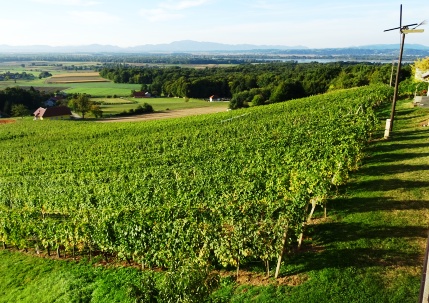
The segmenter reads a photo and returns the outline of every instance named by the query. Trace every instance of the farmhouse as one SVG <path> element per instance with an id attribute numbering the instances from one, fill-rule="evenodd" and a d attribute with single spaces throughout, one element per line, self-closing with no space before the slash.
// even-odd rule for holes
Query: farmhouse
<path id="1" fill-rule="evenodd" d="M 53 120 L 70 119 L 72 114 L 70 108 L 69 108 L 65 106 L 59 106 L 57 107 L 50 107 L 44 108 L 40 107 L 33 113 L 34 115 L 34 120 L 45 120 L 43 119 Z"/>
<path id="2" fill-rule="evenodd" d="M 151 98 L 151 94 L 149 92 L 145 92 L 139 91 L 141 92 L 133 92 L 133 97 L 136 98 Z"/>

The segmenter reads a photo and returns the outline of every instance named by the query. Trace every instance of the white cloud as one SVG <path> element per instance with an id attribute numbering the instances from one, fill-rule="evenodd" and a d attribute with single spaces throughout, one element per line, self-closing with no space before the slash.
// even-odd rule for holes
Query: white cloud
<path id="1" fill-rule="evenodd" d="M 55 5 L 74 6 L 81 6 L 85 7 L 90 6 L 94 6 L 99 4 L 101 3 L 96 1 L 78 0 L 59 0 L 61 1 L 55 0 L 30 0 L 33 2 L 44 4 Z"/>
<path id="2" fill-rule="evenodd" d="M 78 23 L 90 25 L 109 24 L 120 20 L 120 18 L 118 17 L 105 12 L 97 11 L 73 11 L 69 12 L 69 14 L 72 18 L 74 20 L 78 22 Z"/>

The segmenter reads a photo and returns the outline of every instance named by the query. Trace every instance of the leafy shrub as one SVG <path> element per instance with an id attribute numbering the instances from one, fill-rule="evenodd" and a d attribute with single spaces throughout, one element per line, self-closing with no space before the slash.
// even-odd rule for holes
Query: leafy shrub
<path id="1" fill-rule="evenodd" d="M 144 105 L 140 105 L 134 110 L 134 114 L 140 114 L 149 113 L 153 112 L 153 108 L 150 104 L 146 103 L 142 104 Z"/>
<path id="2" fill-rule="evenodd" d="M 159 302 L 203 302 L 207 300 L 211 293 L 219 284 L 219 276 L 211 272 L 209 267 L 201 267 L 198 263 L 188 260 L 175 263 L 172 267 L 166 274 L 159 290 Z"/>

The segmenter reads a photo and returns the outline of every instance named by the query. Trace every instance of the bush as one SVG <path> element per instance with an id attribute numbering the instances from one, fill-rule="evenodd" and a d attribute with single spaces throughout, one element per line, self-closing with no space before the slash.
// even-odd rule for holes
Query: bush
<path id="1" fill-rule="evenodd" d="M 265 103 L 263 96 L 260 93 L 259 95 L 255 95 L 252 100 L 252 106 L 255 106 L 264 105 Z"/>
<path id="2" fill-rule="evenodd" d="M 137 302 L 147 303 L 182 302 L 207 302 L 211 294 L 219 285 L 219 275 L 212 272 L 210 267 L 206 266 L 200 266 L 197 262 L 186 259 L 174 262 L 169 270 L 156 278 L 154 273 L 150 271 L 142 273 L 142 278 L 139 285 L 134 284 L 129 284 L 128 289 L 128 295 Z"/>
<path id="3" fill-rule="evenodd" d="M 138 286 L 131 283 L 128 288 L 128 293 L 131 298 L 135 299 L 135 302 L 148 303 L 154 303 L 158 302 L 157 297 L 158 299 L 158 290 L 156 286 L 156 283 L 153 272 L 150 271 L 142 273 L 142 277 L 141 284 Z"/>
<path id="4" fill-rule="evenodd" d="M 166 274 L 159 290 L 159 302 L 205 302 L 213 290 L 218 287 L 219 281 L 219 276 L 211 272 L 209 267 L 203 267 L 192 261 L 188 260 L 179 263 L 175 263 L 172 267 Z"/>
<path id="5" fill-rule="evenodd" d="M 150 104 L 146 103 L 142 104 L 144 105 L 140 105 L 134 110 L 134 114 L 139 114 L 150 113 L 154 111 L 153 108 Z"/>

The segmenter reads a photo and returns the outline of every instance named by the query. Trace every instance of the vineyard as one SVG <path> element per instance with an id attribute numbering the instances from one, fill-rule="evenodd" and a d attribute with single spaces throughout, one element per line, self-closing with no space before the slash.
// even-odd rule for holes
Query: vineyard
<path id="1" fill-rule="evenodd" d="M 138 263 L 143 267 L 169 267 L 177 260 L 196 260 L 201 264 L 238 267 L 252 261 L 264 261 L 269 272 L 273 261 L 277 262 L 276 277 L 287 245 L 299 242 L 305 225 L 316 205 L 327 207 L 326 201 L 335 195 L 335 188 L 347 182 L 349 172 L 358 169 L 364 148 L 377 122 L 374 110 L 380 103 L 391 98 L 394 91 L 385 85 L 355 88 L 267 106 L 227 112 L 209 116 L 140 123 L 101 124 L 81 121 L 48 121 L 41 123 L 24 120 L 11 124 L 0 125 L 0 171 L 0 239 L 5 245 L 51 253 L 75 255 L 100 254 Z"/>

